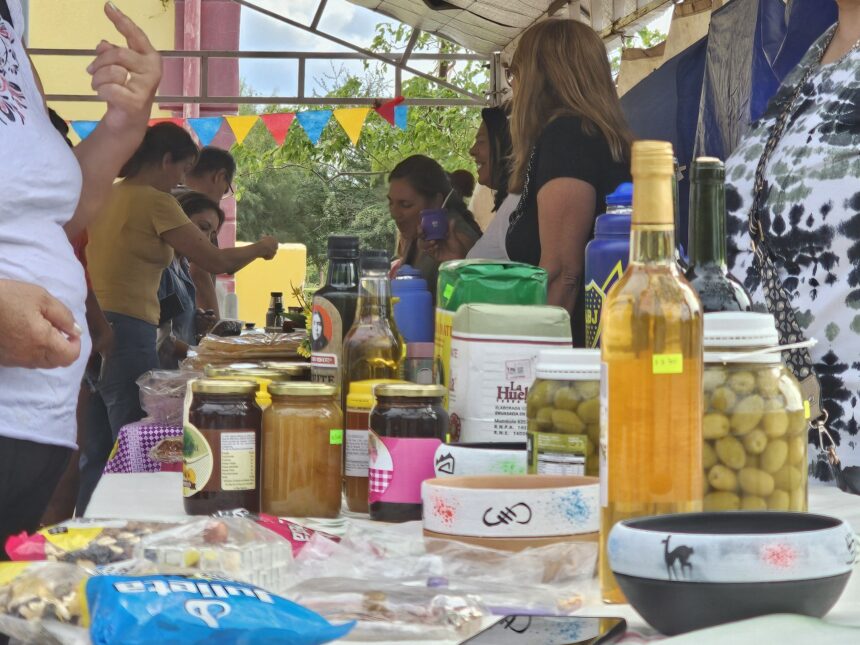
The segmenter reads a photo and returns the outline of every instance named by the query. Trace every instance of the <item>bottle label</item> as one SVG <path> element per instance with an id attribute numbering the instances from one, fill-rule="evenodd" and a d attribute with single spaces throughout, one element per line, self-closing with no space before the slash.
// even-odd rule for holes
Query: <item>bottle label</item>
<path id="1" fill-rule="evenodd" d="M 381 502 L 415 504 L 421 504 L 421 485 L 424 481 L 435 477 L 434 460 L 436 450 L 443 443 L 437 438 L 402 438 L 380 437 L 371 430 L 368 434 L 369 450 L 369 503 Z"/>
<path id="2" fill-rule="evenodd" d="M 530 432 L 528 436 L 528 446 L 529 472 L 533 474 L 573 475 L 586 476 L 586 462 L 588 455 L 588 435 L 570 435 L 554 433 Z"/>
<path id="3" fill-rule="evenodd" d="M 345 456 L 344 475 L 350 477 L 367 477 L 369 464 L 368 445 L 368 430 L 355 430 L 347 429 L 345 437 Z"/>
<path id="4" fill-rule="evenodd" d="M 608 467 L 609 423 L 608 407 L 609 373 L 609 366 L 604 361 L 601 365 L 600 396 L 600 438 L 598 454 L 599 458 L 599 471 L 600 501 L 602 507 L 608 507 L 608 485 L 609 471 Z"/>
<path id="5" fill-rule="evenodd" d="M 600 320 L 602 308 L 607 294 L 612 286 L 623 276 L 624 264 L 619 260 L 610 272 L 601 285 L 593 279 L 586 284 L 585 289 L 585 338 L 586 346 L 590 348 L 599 348 L 601 329 Z"/>
<path id="6" fill-rule="evenodd" d="M 340 313 L 331 301 L 323 297 L 315 297 L 313 301 L 311 328 L 311 378 L 312 382 L 335 386 L 340 391 L 342 375 L 343 337 L 343 325 Z"/>
<path id="7" fill-rule="evenodd" d="M 225 491 L 235 491 L 254 490 L 255 486 L 256 466 L 256 436 L 254 432 L 220 432 L 221 456 L 221 488 Z"/>
<path id="8" fill-rule="evenodd" d="M 214 461 L 211 447 L 206 437 L 193 425 L 186 421 L 183 436 L 183 497 L 191 497 L 203 490 L 208 490 L 208 485 L 214 469 Z M 188 391 L 192 391 L 189 386 Z"/>

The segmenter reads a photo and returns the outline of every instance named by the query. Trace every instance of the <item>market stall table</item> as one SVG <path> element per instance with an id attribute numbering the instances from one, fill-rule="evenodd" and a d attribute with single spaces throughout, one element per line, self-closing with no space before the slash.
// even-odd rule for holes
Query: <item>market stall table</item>
<path id="1" fill-rule="evenodd" d="M 161 473 L 105 474 L 95 491 L 86 513 L 87 517 L 174 521 L 186 519 L 181 493 L 181 473 Z M 848 522 L 856 531 L 860 531 L 860 497 L 849 495 L 833 487 L 815 486 L 810 488 L 809 511 L 838 517 Z M 579 615 L 616 616 L 625 618 L 632 633 L 628 635 L 629 642 L 641 642 L 660 638 L 629 605 L 604 605 L 597 594 L 597 588 L 594 584 Z M 826 617 L 826 623 L 833 625 L 860 627 L 860 576 L 855 574 L 851 579 L 841 599 Z M 357 520 L 341 518 L 337 520 L 314 522 L 311 526 L 334 532 L 343 528 L 346 522 Z M 808 637 L 797 630 L 798 637 L 780 638 L 781 643 L 809 643 Z M 749 633 L 749 642 L 759 645 L 769 642 L 761 632 Z M 816 644 L 845 642 L 845 633 L 830 638 L 816 638 Z M 702 644 L 710 642 L 729 642 L 729 638 L 708 639 L 698 636 L 695 642 Z M 421 540 L 421 524 L 416 522 L 414 526 L 415 540 Z M 801 626 L 806 625 L 807 629 L 815 629 L 815 623 L 798 622 Z M 669 643 L 686 638 L 682 636 L 660 641 Z M 733 645 L 739 643 L 736 634 L 730 637 Z M 860 642 L 859 633 L 853 641 Z M 446 645 L 457 641 L 444 641 Z M 423 642 L 432 645 L 431 641 Z"/>

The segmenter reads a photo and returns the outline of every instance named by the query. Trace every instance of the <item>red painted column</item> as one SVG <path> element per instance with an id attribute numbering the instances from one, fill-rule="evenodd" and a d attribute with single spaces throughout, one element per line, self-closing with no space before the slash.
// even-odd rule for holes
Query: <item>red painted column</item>
<path id="1" fill-rule="evenodd" d="M 201 0 L 186 0 L 184 8 L 183 25 L 183 50 L 188 51 L 199 51 L 201 44 Z M 199 58 L 185 58 L 183 64 L 183 97 L 198 96 L 200 91 L 201 62 Z M 183 117 L 188 118 L 200 117 L 200 103 L 183 103 Z"/>

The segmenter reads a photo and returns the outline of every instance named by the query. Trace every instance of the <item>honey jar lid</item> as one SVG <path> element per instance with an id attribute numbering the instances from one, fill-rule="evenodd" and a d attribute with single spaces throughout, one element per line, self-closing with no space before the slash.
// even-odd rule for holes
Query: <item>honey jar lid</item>
<path id="1" fill-rule="evenodd" d="M 337 390 L 333 386 L 315 383 L 303 382 L 280 382 L 269 385 L 268 390 L 269 394 L 273 396 L 302 397 L 333 397 Z"/>
<path id="2" fill-rule="evenodd" d="M 419 385 L 410 383 L 398 384 L 380 384 L 373 390 L 376 397 L 382 397 L 432 398 L 439 397 L 444 397 L 448 392 L 447 388 L 441 385 Z"/>
<path id="3" fill-rule="evenodd" d="M 256 393 L 260 386 L 255 381 L 238 379 L 233 380 L 211 379 L 204 378 L 191 381 L 192 392 L 196 394 L 235 395 L 244 395 Z"/>
<path id="4" fill-rule="evenodd" d="M 300 376 L 309 373 L 311 368 L 310 363 L 296 362 L 274 362 L 264 362 L 264 368 L 270 370 L 287 374 L 291 376 Z"/>

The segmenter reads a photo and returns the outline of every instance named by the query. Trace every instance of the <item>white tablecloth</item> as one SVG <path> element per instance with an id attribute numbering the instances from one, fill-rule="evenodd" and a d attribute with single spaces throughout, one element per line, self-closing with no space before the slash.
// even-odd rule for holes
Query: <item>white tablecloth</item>
<path id="1" fill-rule="evenodd" d="M 180 473 L 105 474 L 95 491 L 87 511 L 87 517 L 136 519 L 145 520 L 182 520 L 186 518 L 182 502 Z M 740 640 L 737 633 L 716 634 L 712 637 L 699 636 L 693 640 L 689 640 L 693 635 L 664 640 L 660 643 L 684 642 L 765 645 L 777 642 L 781 645 L 791 643 L 821 645 L 828 643 L 860 643 L 860 630 L 854 638 L 849 638 L 843 631 L 836 631 L 828 636 L 821 623 L 797 618 L 796 623 L 786 622 L 774 624 L 771 619 L 758 619 L 755 629 L 748 629 Z M 860 497 L 846 494 L 833 487 L 814 486 L 810 490 L 810 511 L 842 518 L 860 534 Z M 827 625 L 860 627 L 860 576 L 854 574 L 841 599 L 826 618 Z M 580 613 L 584 615 L 624 617 L 627 621 L 629 629 L 648 637 L 656 634 L 629 605 L 604 605 L 595 592 L 587 601 Z M 778 640 L 770 640 L 779 629 L 787 630 L 788 635 L 780 635 Z M 814 641 L 808 640 L 811 632 L 815 633 Z"/>

